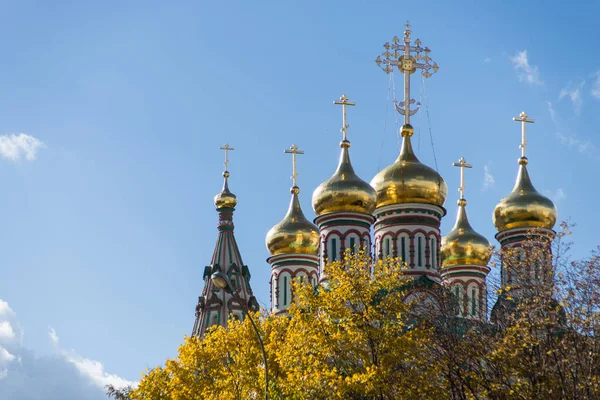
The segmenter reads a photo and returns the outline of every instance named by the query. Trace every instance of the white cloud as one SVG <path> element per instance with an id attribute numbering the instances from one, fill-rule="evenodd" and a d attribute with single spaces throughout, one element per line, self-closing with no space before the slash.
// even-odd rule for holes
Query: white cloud
<path id="1" fill-rule="evenodd" d="M 483 190 L 486 190 L 495 186 L 495 179 L 491 172 L 491 163 L 487 163 L 484 167 L 484 175 L 483 186 Z"/>
<path id="2" fill-rule="evenodd" d="M 58 345 L 59 341 L 59 339 L 54 328 L 50 327 L 49 328 L 50 330 L 49 335 L 51 342 L 56 346 Z"/>
<path id="3" fill-rule="evenodd" d="M 552 199 L 552 200 L 555 204 L 559 204 L 560 203 L 567 197 L 565 192 L 563 188 L 558 188 L 555 192 L 548 190 L 545 191 L 547 196 Z"/>
<path id="4" fill-rule="evenodd" d="M 489 64 L 491 62 L 491 58 L 487 57 L 485 59 L 484 57 L 483 63 L 485 64 Z"/>
<path id="5" fill-rule="evenodd" d="M 512 62 L 514 67 L 521 82 L 525 82 L 531 85 L 535 84 L 539 85 L 543 84 L 540 78 L 539 70 L 537 66 L 530 65 L 528 58 L 527 50 L 522 50 L 524 51 L 517 52 L 515 56 L 509 58 Z"/>
<path id="6" fill-rule="evenodd" d="M 550 114 L 551 120 L 556 124 L 558 124 L 555 111 L 551 102 L 550 101 L 546 101 L 547 107 L 548 105 L 548 110 Z"/>
<path id="7" fill-rule="evenodd" d="M 23 158 L 28 161 L 32 161 L 36 159 L 38 150 L 45 145 L 38 139 L 32 136 L 23 133 L 17 134 L 0 135 L 0 156 L 11 161 L 19 161 Z"/>
<path id="8" fill-rule="evenodd" d="M 594 149 L 594 145 L 588 141 L 580 139 L 576 135 L 570 134 L 564 134 L 560 132 L 557 132 L 556 135 L 562 145 L 572 148 L 576 149 L 579 153 L 585 153 L 586 151 L 590 151 Z"/>
<path id="9" fill-rule="evenodd" d="M 22 331 L 14 313 L 5 301 L 0 300 L 0 324 L 9 323 L 14 334 L 12 339 L 7 336 L 0 337 L 0 397 L 13 400 L 43 400 L 50 399 L 73 400 L 106 400 L 104 386 L 110 384 L 119 387 L 136 384 L 117 375 L 107 373 L 101 362 L 83 357 L 71 350 L 62 349 L 59 345 L 59 338 L 55 330 L 50 327 L 48 335 L 56 350 L 52 355 L 37 356 L 21 344 L 16 338 L 22 337 Z"/>
<path id="10" fill-rule="evenodd" d="M 566 87 L 561 90 L 559 96 L 559 100 L 560 100 L 566 97 L 570 99 L 573 105 L 574 110 L 575 114 L 579 116 L 581 112 L 582 102 L 583 104 L 582 93 L 582 89 L 586 82 L 582 80 L 579 85 L 573 85 L 570 81 Z"/>
<path id="11" fill-rule="evenodd" d="M 593 97 L 600 100 L 600 71 L 596 73 L 596 78 L 592 85 L 591 93 Z"/>
<path id="12" fill-rule="evenodd" d="M 11 340 L 15 338 L 15 333 L 10 322 L 8 321 L 0 321 L 0 340 L 4 340 L 8 339 Z"/>

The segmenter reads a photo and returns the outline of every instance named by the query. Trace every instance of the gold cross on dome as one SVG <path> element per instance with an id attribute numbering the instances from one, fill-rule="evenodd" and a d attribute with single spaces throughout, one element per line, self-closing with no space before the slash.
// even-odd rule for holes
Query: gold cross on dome
<path id="1" fill-rule="evenodd" d="M 292 162 L 293 172 L 291 178 L 293 182 L 293 186 L 296 187 L 297 185 L 297 179 L 296 179 L 298 174 L 297 171 L 296 159 L 296 155 L 300 154 L 304 154 L 304 151 L 300 150 L 299 150 L 297 145 L 293 144 L 289 149 L 284 150 L 285 153 L 292 154 Z"/>
<path id="2" fill-rule="evenodd" d="M 333 103 L 337 105 L 342 105 L 343 117 L 343 125 L 341 129 L 341 131 L 343 134 L 343 140 L 346 141 L 347 139 L 347 128 L 349 128 L 349 125 L 347 124 L 346 115 L 346 107 L 349 106 L 355 106 L 355 102 L 350 102 L 348 98 L 344 93 L 340 98 L 339 100 L 335 100 Z"/>
<path id="3" fill-rule="evenodd" d="M 519 117 L 513 117 L 513 120 L 516 121 L 521 122 L 522 126 L 522 134 L 520 147 L 522 151 L 522 158 L 526 157 L 526 145 L 528 144 L 526 140 L 526 123 L 534 123 L 535 121 L 531 119 L 528 119 L 528 116 L 524 111 L 520 113 Z"/>
<path id="4" fill-rule="evenodd" d="M 439 69 L 438 65 L 429 58 L 430 49 L 427 47 L 421 47 L 421 42 L 418 38 L 411 46 L 411 32 L 408 20 L 405 25 L 404 36 L 402 40 L 403 44 L 400 44 L 400 40 L 396 35 L 392 40 L 391 45 L 389 42 L 384 44 L 385 51 L 374 61 L 388 74 L 393 72 L 395 66 L 400 72 L 404 74 L 404 101 L 397 102 L 395 105 L 396 110 L 404 116 L 404 124 L 410 124 L 410 117 L 418 111 L 420 105 L 418 102 L 416 108 L 411 110 L 410 106 L 415 103 L 415 100 L 410 98 L 410 75 L 420 69 L 424 77 L 428 78 Z"/>
<path id="5" fill-rule="evenodd" d="M 465 168 L 472 168 L 472 164 L 467 164 L 465 159 L 461 156 L 458 163 L 453 163 L 453 166 L 462 168 L 461 169 L 460 182 L 459 190 L 458 188 L 460 195 L 460 199 L 464 199 L 464 191 L 466 186 L 464 180 L 464 174 Z"/>
<path id="6" fill-rule="evenodd" d="M 227 142 L 224 146 L 220 147 L 220 150 L 224 150 L 225 152 L 225 161 L 224 163 L 225 171 L 228 171 L 228 166 L 229 160 L 228 155 L 229 151 L 231 151 L 236 150 L 228 145 Z"/>

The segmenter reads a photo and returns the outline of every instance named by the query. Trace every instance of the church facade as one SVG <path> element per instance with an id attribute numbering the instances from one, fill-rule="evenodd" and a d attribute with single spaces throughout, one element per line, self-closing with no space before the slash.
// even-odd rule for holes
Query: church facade
<path id="1" fill-rule="evenodd" d="M 283 219 L 266 234 L 266 246 L 271 256 L 267 260 L 271 267 L 271 313 L 283 314 L 292 302 L 292 281 L 303 280 L 315 285 L 327 285 L 325 266 L 328 262 L 342 260 L 346 250 L 360 248 L 370 253 L 373 259 L 394 258 L 406 277 L 419 283 L 405 300 L 437 302 L 429 287 L 447 287 L 457 300 L 457 316 L 477 321 L 488 321 L 488 288 L 486 280 L 492 249 L 490 242 L 472 228 L 467 215 L 467 201 L 464 194 L 464 171 L 471 166 L 462 158 L 454 165 L 460 168 L 461 178 L 455 225 L 444 237 L 440 230 L 441 221 L 446 215 L 447 186 L 442 176 L 434 169 L 420 162 L 413 150 L 411 141 L 414 131 L 409 118 L 419 110 L 410 96 L 410 77 L 418 70 L 427 78 L 439 69 L 429 56 L 429 49 L 421 46 L 420 40 L 412 41 L 408 22 L 402 39 L 396 38 L 384 45 L 385 51 L 376 61 L 386 73 L 393 73 L 397 68 L 404 76 L 404 100 L 397 103 L 394 108 L 405 118 L 400 131 L 402 144 L 398 157 L 394 163 L 384 168 L 368 183 L 360 178 L 351 165 L 346 108 L 355 105 L 344 95 L 335 103 L 341 105 L 343 113 L 342 136 L 339 164 L 332 176 L 316 188 L 312 197 L 312 206 L 317 216 L 313 224 L 305 218 L 298 196 L 300 189 L 296 182 L 296 155 L 303 153 L 294 145 L 287 151 L 293 158 L 293 181 L 289 208 Z M 225 170 L 223 191 L 214 198 L 219 215 L 219 234 L 213 258 L 204 273 L 204 288 L 197 304 L 193 335 L 201 336 L 208 327 L 217 324 L 225 326 L 228 314 L 244 319 L 244 312 L 259 307 L 251 291 L 249 268 L 243 264 L 233 233 L 233 212 L 238 201 L 229 190 L 227 180 L 229 173 Z M 524 244 L 532 229 L 546 258 L 541 263 L 551 263 L 550 243 L 555 234 L 553 230 L 557 217 L 557 210 L 551 200 L 536 191 L 527 170 L 525 124 L 532 122 L 524 112 L 514 119 L 522 124 L 521 155 L 516 183 L 511 193 L 500 201 L 493 212 L 493 220 L 501 248 L 523 252 L 530 251 Z M 538 263 L 532 266 L 501 269 L 501 286 L 512 288 L 513 297 L 518 297 L 523 284 L 545 279 L 540 273 L 542 265 Z M 502 295 L 492 310 L 492 321 L 501 317 L 505 300 Z M 218 273 L 225 277 L 226 283 L 215 285 Z"/>

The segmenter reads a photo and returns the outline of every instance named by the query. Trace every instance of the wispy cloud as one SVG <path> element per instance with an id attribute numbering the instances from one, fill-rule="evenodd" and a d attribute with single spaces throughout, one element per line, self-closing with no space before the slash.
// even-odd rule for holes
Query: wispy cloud
<path id="1" fill-rule="evenodd" d="M 489 64 L 491 62 L 491 58 L 490 57 L 486 57 L 485 59 L 484 57 L 483 63 L 485 64 Z"/>
<path id="2" fill-rule="evenodd" d="M 59 339 L 54 328 L 50 327 L 49 326 L 50 331 L 49 332 L 49 336 L 53 345 L 58 346 L 59 340 Z"/>
<path id="3" fill-rule="evenodd" d="M 529 63 L 527 50 L 523 50 L 516 53 L 516 55 L 510 58 L 513 65 L 521 82 L 525 82 L 531 85 L 540 85 L 544 83 L 540 79 L 540 75 L 538 67 L 534 66 Z"/>
<path id="4" fill-rule="evenodd" d="M 54 328 L 49 327 L 48 335 L 51 341 L 58 351 L 64 358 L 67 361 L 75 366 L 80 373 L 98 387 L 103 389 L 107 385 L 112 385 L 118 388 L 126 386 L 135 386 L 136 383 L 125 379 L 114 374 L 110 374 L 105 371 L 102 363 L 98 361 L 89 359 L 78 355 L 72 351 L 68 351 L 59 347 L 59 338 Z"/>
<path id="5" fill-rule="evenodd" d="M 583 103 L 582 94 L 582 90 L 584 85 L 585 85 L 585 81 L 583 80 L 577 85 L 575 85 L 570 81 L 565 88 L 561 89 L 559 96 L 559 101 L 566 97 L 571 100 L 576 115 L 579 116 L 581 112 L 581 108 Z"/>
<path id="6" fill-rule="evenodd" d="M 558 123 L 556 116 L 556 113 L 551 102 L 550 101 L 546 101 L 547 107 L 548 105 L 548 110 L 550 114 L 551 119 L 555 124 L 559 124 Z"/>
<path id="7" fill-rule="evenodd" d="M 491 162 L 488 162 L 484 167 L 484 175 L 483 186 L 483 190 L 486 190 L 495 186 L 495 179 L 491 172 Z"/>
<path id="8" fill-rule="evenodd" d="M 600 71 L 599 71 L 594 75 L 596 75 L 595 79 L 592 85 L 591 94 L 594 97 L 599 100 L 600 100 Z"/>
<path id="9" fill-rule="evenodd" d="M 584 153 L 588 151 L 592 151 L 594 149 L 594 145 L 587 140 L 583 140 L 573 134 L 564 134 L 560 132 L 557 132 L 556 135 L 561 144 L 574 149 L 581 153 Z"/>
<path id="10" fill-rule="evenodd" d="M 558 188 L 556 191 L 552 191 L 548 190 L 545 191 L 546 195 L 556 204 L 558 205 L 560 203 L 567 197 L 565 192 L 563 188 Z"/>
<path id="11" fill-rule="evenodd" d="M 17 134 L 0 135 L 0 156 L 11 161 L 19 161 L 23 158 L 28 161 L 32 161 L 36 159 L 38 150 L 45 146 L 39 139 L 24 133 Z"/>

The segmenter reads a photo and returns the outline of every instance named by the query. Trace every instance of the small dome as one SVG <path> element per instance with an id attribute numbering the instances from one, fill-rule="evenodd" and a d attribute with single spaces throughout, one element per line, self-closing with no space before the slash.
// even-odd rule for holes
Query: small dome
<path id="1" fill-rule="evenodd" d="M 557 217 L 557 210 L 552 201 L 538 192 L 534 187 L 529 176 L 526 166 L 528 162 L 527 157 L 521 157 L 519 160 L 520 167 L 515 186 L 510 194 L 499 202 L 495 208 L 493 215 L 493 222 L 496 228 L 499 232 L 515 228 L 541 228 L 552 229 L 556 223 Z"/>
<path id="2" fill-rule="evenodd" d="M 465 207 L 466 205 L 466 200 L 462 199 L 458 203 L 458 210 L 457 219 L 454 227 L 442 240 L 440 253 L 442 260 L 442 268 L 457 265 L 475 265 L 486 266 L 488 263 L 492 254 L 491 245 L 487 239 L 475 231 L 471 226 L 468 220 Z"/>
<path id="3" fill-rule="evenodd" d="M 223 172 L 224 182 L 223 188 L 221 192 L 214 197 L 214 203 L 217 209 L 226 208 L 234 208 L 237 204 L 237 199 L 235 195 L 229 191 L 228 184 L 228 179 L 230 175 L 228 171 Z"/>
<path id="4" fill-rule="evenodd" d="M 388 205 L 406 203 L 422 203 L 443 206 L 447 193 L 447 186 L 441 175 L 431 168 L 421 163 L 413 152 L 410 138 L 413 134 L 414 130 L 411 125 L 407 124 L 402 127 L 401 132 L 403 139 L 402 147 L 399 157 L 395 162 L 378 173 L 371 181 L 371 185 L 376 191 L 378 208 Z"/>
<path id="5" fill-rule="evenodd" d="M 330 213 L 343 212 L 354 212 L 366 214 L 370 214 L 374 211 L 377 197 L 375 191 L 371 186 L 356 175 L 350 162 L 349 153 L 350 142 L 345 140 L 340 143 L 341 151 L 339 164 L 337 169 L 331 177 L 317 187 L 313 193 L 312 200 L 313 208 L 317 216 Z"/>
<path id="6" fill-rule="evenodd" d="M 317 227 L 306 219 L 302 211 L 298 198 L 299 188 L 295 185 L 291 190 L 292 196 L 288 211 L 283 220 L 271 228 L 267 234 L 266 239 L 266 246 L 272 256 L 283 254 L 307 254 L 316 255 L 318 250 L 319 240 L 319 236 Z"/>

